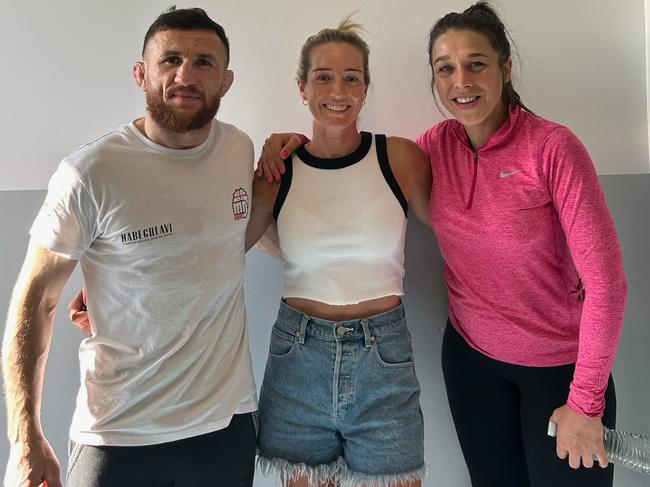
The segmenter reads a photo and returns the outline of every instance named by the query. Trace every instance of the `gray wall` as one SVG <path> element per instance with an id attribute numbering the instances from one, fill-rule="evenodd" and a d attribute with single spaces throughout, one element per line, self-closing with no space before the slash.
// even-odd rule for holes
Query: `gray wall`
<path id="1" fill-rule="evenodd" d="M 414 342 L 418 374 L 422 385 L 422 400 L 426 423 L 426 458 L 430 473 L 424 486 L 466 487 L 469 483 L 447 406 L 440 368 L 441 326 L 446 320 L 446 300 L 441 275 L 441 261 L 432 234 L 417 222 L 410 222 L 407 240 L 406 306 Z M 621 429 L 650 434 L 650 389 L 646 380 L 650 369 L 650 329 L 649 325 L 650 309 L 650 227 L 648 223 L 650 207 L 650 175 L 620 175 L 600 176 L 621 238 L 630 290 L 624 330 L 614 371 L 618 398 L 618 424 Z M 76 354 L 81 335 L 67 321 L 63 306 L 56 317 L 54 341 L 48 364 L 43 404 L 43 420 L 46 433 L 62 461 L 66 461 L 67 432 L 79 380 Z M 271 326 L 274 319 L 280 295 L 281 266 L 279 262 L 254 250 L 248 257 L 246 293 L 251 327 L 251 345 L 258 386 L 261 382 Z M 0 191 L 0 219 L 2 231 L 0 243 L 0 316 L 4 316 L 12 287 L 25 251 L 28 229 L 44 196 L 44 191 Z M 618 468 L 615 483 L 616 487 L 639 487 L 647 484 L 649 478 Z M 81 284 L 76 273 L 64 292 L 65 304 Z M 0 469 L 4 469 L 8 453 L 7 441 L 0 441 Z M 256 487 L 279 485 L 275 480 L 258 475 Z M 0 433 L 4 433 L 5 425 L 1 422 Z"/>

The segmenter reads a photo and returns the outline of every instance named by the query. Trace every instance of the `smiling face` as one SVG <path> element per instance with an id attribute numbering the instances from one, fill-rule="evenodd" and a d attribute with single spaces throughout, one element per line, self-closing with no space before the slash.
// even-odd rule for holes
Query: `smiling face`
<path id="1" fill-rule="evenodd" d="M 233 79 L 233 73 L 227 69 L 227 58 L 226 49 L 216 33 L 208 30 L 185 30 L 171 29 L 158 32 L 148 43 L 143 61 L 134 65 L 134 77 L 145 94 L 149 115 L 161 128 L 173 132 L 187 132 L 202 128 L 211 123 L 218 109 L 221 97 L 228 91 Z"/>
<path id="2" fill-rule="evenodd" d="M 431 54 L 436 91 L 446 109 L 464 125 L 470 139 L 477 139 L 479 146 L 505 121 L 507 114 L 502 99 L 503 84 L 511 79 L 511 59 L 507 61 L 504 66 L 500 65 L 497 52 L 493 49 L 485 35 L 476 31 L 451 29 L 438 37 L 433 46 Z"/>
<path id="3" fill-rule="evenodd" d="M 352 126 L 356 127 L 357 118 L 365 99 L 367 88 L 364 79 L 364 64 L 362 52 L 353 45 L 343 42 L 331 42 L 314 46 L 311 50 L 310 57 L 310 67 L 305 82 L 299 80 L 298 84 L 302 98 L 307 101 L 315 123 L 328 127 L 346 128 Z"/>

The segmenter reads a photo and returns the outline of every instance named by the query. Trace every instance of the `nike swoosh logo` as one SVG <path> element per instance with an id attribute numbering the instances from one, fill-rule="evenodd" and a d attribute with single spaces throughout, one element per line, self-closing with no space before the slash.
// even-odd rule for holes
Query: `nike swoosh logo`
<path id="1" fill-rule="evenodd" d="M 506 178 L 515 174 L 519 172 L 521 170 L 517 169 L 519 170 L 511 171 L 512 172 L 505 171 L 501 171 L 500 174 L 500 178 Z"/>

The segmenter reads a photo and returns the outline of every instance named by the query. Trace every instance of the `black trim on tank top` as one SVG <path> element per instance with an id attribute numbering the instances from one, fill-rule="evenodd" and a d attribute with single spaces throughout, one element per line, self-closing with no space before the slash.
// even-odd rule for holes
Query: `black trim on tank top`
<path id="1" fill-rule="evenodd" d="M 392 171 L 388 157 L 387 150 L 387 143 L 386 136 L 382 134 L 376 134 L 375 136 L 377 156 L 381 171 L 385 179 L 403 210 L 406 217 L 408 214 L 408 203 Z"/>
<path id="2" fill-rule="evenodd" d="M 296 154 L 303 162 L 309 166 L 320 169 L 341 169 L 352 165 L 362 160 L 369 152 L 372 142 L 372 134 L 364 131 L 360 132 L 361 138 L 361 142 L 358 148 L 352 153 L 345 156 L 334 158 L 323 158 L 315 156 L 308 152 L 303 145 L 296 150 Z"/>
<path id="3" fill-rule="evenodd" d="M 281 178 L 280 185 L 275 201 L 273 209 L 273 218 L 277 221 L 282 207 L 287 196 L 291 185 L 293 168 L 292 159 L 293 155 L 290 155 L 288 158 L 284 159 L 285 168 L 285 172 Z"/>

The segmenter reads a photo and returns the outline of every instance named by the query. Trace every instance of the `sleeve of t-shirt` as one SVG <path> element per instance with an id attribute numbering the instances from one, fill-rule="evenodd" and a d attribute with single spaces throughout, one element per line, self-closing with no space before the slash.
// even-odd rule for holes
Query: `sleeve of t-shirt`
<path id="1" fill-rule="evenodd" d="M 590 417 L 602 416 L 604 409 L 604 394 L 616 354 L 622 326 L 627 293 L 627 287 L 618 237 L 592 161 L 584 146 L 567 127 L 558 127 L 548 135 L 541 149 L 541 170 L 547 181 L 572 257 L 585 289 L 585 294 L 580 324 L 578 356 L 567 403 L 571 409 Z"/>
<path id="2" fill-rule="evenodd" d="M 96 206 L 80 176 L 73 166 L 68 161 L 63 160 L 49 181 L 47 194 L 45 200 L 30 229 L 30 235 L 35 242 L 53 252 L 69 259 L 79 260 L 95 238 L 95 230 L 97 218 Z"/>

